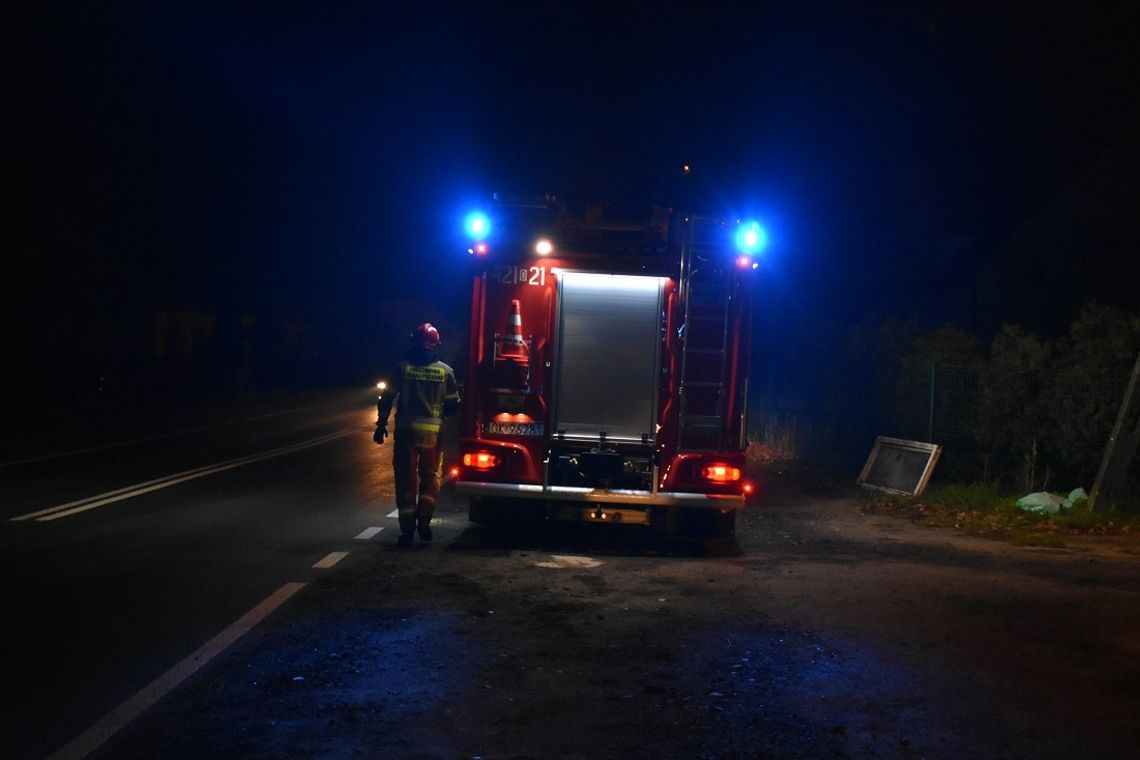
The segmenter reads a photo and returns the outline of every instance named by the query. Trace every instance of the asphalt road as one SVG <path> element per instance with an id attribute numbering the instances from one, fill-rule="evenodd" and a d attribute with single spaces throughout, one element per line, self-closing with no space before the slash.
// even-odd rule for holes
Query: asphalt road
<path id="1" fill-rule="evenodd" d="M 811 491 L 776 476 L 761 477 L 758 495 L 739 518 L 735 537 L 675 540 L 632 526 L 555 526 L 527 533 L 494 532 L 467 522 L 464 504 L 445 494 L 436 517 L 434 544 L 396 549 L 385 450 L 371 444 L 372 400 L 354 393 L 329 406 L 251 420 L 108 455 L 83 475 L 62 476 L 61 460 L 4 468 L 3 600 L 17 642 L 7 647 L 4 733 L 0 746 L 14 757 L 166 758 L 353 758 L 1136 757 L 1140 735 L 1140 557 L 1135 546 L 1074 545 L 1061 549 L 1016 547 L 863 512 L 859 498 Z M 248 462 L 51 521 L 10 519 L 196 466 Z"/>
<path id="2" fill-rule="evenodd" d="M 374 399 L 365 389 L 287 402 L 279 409 L 240 410 L 227 422 L 210 419 L 199 424 L 180 419 L 177 429 L 158 424 L 113 440 L 84 440 L 77 449 L 61 437 L 54 453 L 37 452 L 0 462 L 0 574 L 0 607 L 6 611 L 0 755 L 21 758 L 44 757 L 84 731 L 289 583 L 305 583 L 329 568 L 313 567 L 357 546 L 354 536 L 385 523 L 379 498 L 391 489 L 389 468 L 379 466 L 370 434 L 375 416 Z"/>

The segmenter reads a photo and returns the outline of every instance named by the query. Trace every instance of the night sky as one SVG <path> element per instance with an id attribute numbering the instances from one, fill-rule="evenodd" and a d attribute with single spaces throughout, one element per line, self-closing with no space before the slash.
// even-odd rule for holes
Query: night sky
<path id="1" fill-rule="evenodd" d="M 1039 3 L 760 3 L 745 12 L 728 4 L 617 3 L 595 4 L 495 3 L 171 3 L 26 4 L 10 22 L 7 186 L 16 198 L 6 240 L 10 354 L 59 356 L 77 339 L 89 357 L 107 349 L 125 327 L 156 308 L 283 316 L 309 322 L 338 352 L 368 355 L 394 312 L 405 322 L 420 321 L 405 305 L 445 321 L 467 295 L 456 228 L 463 209 L 497 190 L 554 191 L 570 202 L 669 203 L 680 163 L 693 164 L 692 190 L 706 209 L 764 218 L 774 240 L 757 283 L 770 314 L 842 321 L 893 317 L 956 323 L 986 339 L 1003 319 L 1048 333 L 1063 329 L 1090 297 L 1138 311 L 1140 46 L 1125 3 L 1105 11 L 1069 4 L 1063 12 Z"/>

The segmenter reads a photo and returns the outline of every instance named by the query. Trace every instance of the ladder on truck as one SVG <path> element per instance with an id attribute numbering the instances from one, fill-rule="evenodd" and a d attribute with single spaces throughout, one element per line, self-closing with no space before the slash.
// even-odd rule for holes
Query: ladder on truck
<path id="1" fill-rule="evenodd" d="M 732 259 L 725 257 L 725 226 L 721 221 L 700 217 L 690 217 L 683 233 L 682 242 L 680 284 L 684 318 L 681 340 L 681 373 L 679 387 L 679 448 L 688 451 L 722 451 L 725 446 L 730 366 L 730 305 L 732 294 Z"/>

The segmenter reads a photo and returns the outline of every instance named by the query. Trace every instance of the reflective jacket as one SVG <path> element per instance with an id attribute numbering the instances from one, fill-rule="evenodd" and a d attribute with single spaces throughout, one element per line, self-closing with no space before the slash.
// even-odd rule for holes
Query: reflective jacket
<path id="1" fill-rule="evenodd" d="M 454 372 L 449 365 L 439 360 L 435 353 L 424 349 L 411 349 L 406 360 L 400 362 L 393 374 L 389 394 L 384 395 L 379 402 L 379 425 L 385 425 L 394 402 L 396 409 L 395 428 L 397 432 L 411 431 L 426 438 L 438 435 L 444 417 L 455 413 L 460 399 L 458 385 Z"/>

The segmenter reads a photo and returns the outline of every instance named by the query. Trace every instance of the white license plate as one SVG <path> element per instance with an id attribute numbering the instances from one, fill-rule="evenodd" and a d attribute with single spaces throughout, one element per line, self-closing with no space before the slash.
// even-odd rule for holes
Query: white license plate
<path id="1" fill-rule="evenodd" d="M 497 421 L 486 422 L 485 429 L 485 433 L 492 435 L 540 436 L 544 435 L 544 423 L 497 422 Z"/>

